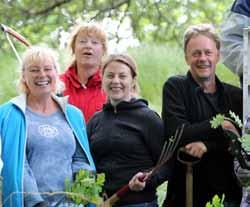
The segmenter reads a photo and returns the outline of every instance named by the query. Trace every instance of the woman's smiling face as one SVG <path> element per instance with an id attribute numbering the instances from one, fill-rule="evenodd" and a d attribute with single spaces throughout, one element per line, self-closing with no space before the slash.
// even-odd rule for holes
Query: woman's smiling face
<path id="1" fill-rule="evenodd" d="M 132 76 L 131 69 L 125 64 L 121 62 L 117 61 L 111 61 L 105 68 L 103 75 L 102 83 L 104 91 L 105 91 L 112 105 L 117 105 L 119 102 L 124 101 L 129 101 L 132 97 L 133 89 L 135 84 L 135 80 Z"/>
<path id="2" fill-rule="evenodd" d="M 40 96 L 49 95 L 52 93 L 51 92 L 55 91 L 56 85 L 57 71 L 55 68 L 54 63 L 51 58 L 47 57 L 43 57 L 41 58 L 35 59 L 29 64 L 24 68 L 23 75 L 23 80 L 29 90 L 29 94 L 35 96 Z"/>

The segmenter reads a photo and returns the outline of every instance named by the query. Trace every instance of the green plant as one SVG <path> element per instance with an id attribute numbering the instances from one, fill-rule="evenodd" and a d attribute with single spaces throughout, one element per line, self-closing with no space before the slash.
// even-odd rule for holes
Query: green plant
<path id="1" fill-rule="evenodd" d="M 162 206 L 165 198 L 166 196 L 167 182 L 166 180 L 165 182 L 158 186 L 157 189 L 158 204 L 158 206 Z"/>
<path id="2" fill-rule="evenodd" d="M 225 115 L 219 114 L 218 114 L 210 121 L 211 127 L 215 129 L 222 125 L 222 123 L 225 121 L 223 120 L 228 120 L 234 123 L 240 128 L 242 128 L 242 121 L 240 119 L 234 112 L 230 111 L 229 112 L 230 117 L 226 117 Z M 250 135 L 248 134 L 243 134 L 242 137 L 239 137 L 239 141 L 241 142 L 242 146 L 246 151 L 250 151 Z"/>
<path id="3" fill-rule="evenodd" d="M 224 207 L 223 201 L 224 202 L 225 195 L 223 193 L 221 200 L 218 195 L 215 195 L 212 199 L 212 204 L 211 202 L 207 202 L 205 207 Z"/>
<path id="4" fill-rule="evenodd" d="M 240 168 L 238 168 L 237 173 L 239 180 L 240 178 L 241 184 L 245 187 L 250 187 L 249 170 L 250 163 L 247 158 L 250 151 L 250 134 L 245 133 L 242 137 L 238 137 L 234 135 L 230 132 L 231 133 L 227 133 L 229 138 L 231 139 L 231 143 L 229 149 L 229 150 L 232 154 L 232 155 L 236 157 L 240 165 Z M 238 116 L 234 114 L 234 113 L 230 111 L 230 116 L 231 118 L 226 117 L 223 115 L 219 114 L 214 117 L 210 123 L 212 128 L 217 128 L 223 124 L 224 120 L 230 120 L 230 121 L 235 123 L 238 127 L 242 128 L 242 123 Z"/>
<path id="5" fill-rule="evenodd" d="M 219 114 L 218 114 L 214 117 L 213 118 L 210 122 L 212 128 L 216 129 L 217 128 L 225 121 L 223 120 L 228 120 L 234 123 L 240 128 L 242 128 L 242 121 L 240 119 L 234 112 L 230 111 L 229 112 L 230 117 L 226 117 L 225 115 Z"/>
<path id="6" fill-rule="evenodd" d="M 100 205 L 103 201 L 101 196 L 99 195 L 102 191 L 102 187 L 105 181 L 105 174 L 103 173 L 97 174 L 95 175 L 89 171 L 85 170 L 80 170 L 76 175 L 75 181 L 74 181 L 72 185 L 69 179 L 65 179 L 65 187 L 67 194 L 71 200 L 72 199 L 77 205 L 83 204 L 85 205 L 88 203 L 94 203 L 92 204 Z"/>

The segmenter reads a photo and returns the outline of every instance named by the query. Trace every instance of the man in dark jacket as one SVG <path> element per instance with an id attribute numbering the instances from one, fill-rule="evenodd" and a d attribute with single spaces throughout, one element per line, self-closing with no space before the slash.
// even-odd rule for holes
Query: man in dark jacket
<path id="1" fill-rule="evenodd" d="M 165 84 L 163 90 L 163 102 L 162 115 L 165 126 L 166 137 L 171 137 L 180 125 L 185 124 L 185 126 L 179 147 L 184 147 L 185 152 L 189 155 L 201 160 L 193 166 L 193 207 L 204 207 L 208 201 L 212 199 L 215 194 L 221 196 L 225 193 L 225 207 L 229 206 L 239 206 L 242 194 L 242 190 L 234 173 L 233 164 L 233 158 L 228 151 L 228 140 L 224 135 L 222 128 L 229 129 L 237 133 L 236 127 L 230 121 L 224 121 L 221 128 L 215 129 L 211 129 L 210 120 L 217 114 L 228 114 L 230 110 L 241 116 L 242 112 L 242 96 L 241 89 L 222 82 L 215 75 L 216 66 L 220 57 L 220 43 L 219 38 L 212 26 L 207 24 L 202 24 L 189 27 L 186 31 L 184 37 L 184 45 L 185 59 L 190 68 L 186 76 L 177 76 L 169 78 Z M 184 207 L 186 198 L 185 193 L 186 166 L 177 160 L 177 156 L 174 156 L 173 161 L 172 176 L 169 180 L 167 196 L 164 206 Z"/>

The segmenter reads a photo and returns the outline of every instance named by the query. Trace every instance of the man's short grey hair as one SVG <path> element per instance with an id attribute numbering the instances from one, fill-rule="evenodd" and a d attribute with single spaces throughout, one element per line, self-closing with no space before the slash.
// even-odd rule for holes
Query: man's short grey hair
<path id="1" fill-rule="evenodd" d="M 184 52 L 186 52 L 187 45 L 191 38 L 195 37 L 199 35 L 203 35 L 209 38 L 215 42 L 216 46 L 217 49 L 220 50 L 220 40 L 219 36 L 216 31 L 214 26 L 211 24 L 198 24 L 196 25 L 192 25 L 187 28 L 184 34 Z"/>

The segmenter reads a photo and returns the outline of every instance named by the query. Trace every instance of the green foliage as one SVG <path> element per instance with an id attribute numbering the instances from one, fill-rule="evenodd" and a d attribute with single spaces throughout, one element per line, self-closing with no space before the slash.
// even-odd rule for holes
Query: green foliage
<path id="1" fill-rule="evenodd" d="M 8 100 L 13 97 L 17 95 L 16 85 L 18 77 L 18 63 L 16 59 L 15 58 L 14 54 L 9 55 L 3 54 L 0 53 L 0 98 L 0 103 L 2 103 Z"/>
<path id="2" fill-rule="evenodd" d="M 76 0 L 52 0 L 48 1 L 34 0 L 21 0 L 17 1 L 9 0 L 4 0 L 0 2 L 0 13 L 5 15 L 0 15 L 0 22 L 13 28 L 29 39 L 31 43 L 36 44 L 40 42 L 46 42 L 53 46 L 57 46 L 61 31 L 69 31 L 70 27 L 81 20 L 85 22 L 93 20 L 100 21 L 108 18 L 116 21 L 121 25 L 129 23 L 132 29 L 133 36 L 141 41 L 150 43 L 175 42 L 181 46 L 183 32 L 189 25 L 204 22 L 210 22 L 217 26 L 221 25 L 222 20 L 226 10 L 231 7 L 232 0 L 219 0 L 221 1 L 205 0 L 201 1 L 195 0 L 190 1 L 184 0 L 161 0 L 163 1 L 147 0 L 134 1 L 126 0 L 95 0 L 90 1 L 84 0 L 80 1 Z M 124 35 L 121 32 L 111 33 L 110 37 L 118 41 Z M 0 41 L 4 43 L 4 37 L 0 35 Z M 1 47 L 6 47 L 6 44 L 2 44 Z"/>
<path id="3" fill-rule="evenodd" d="M 217 114 L 215 117 L 214 116 L 210 122 L 212 128 L 216 129 L 217 128 L 226 120 L 228 120 L 234 123 L 240 128 L 242 128 L 242 121 L 240 119 L 234 112 L 230 111 L 229 112 L 230 117 L 227 117 L 221 114 Z"/>
<path id="4" fill-rule="evenodd" d="M 143 44 L 139 47 L 130 49 L 129 53 L 135 58 L 138 65 L 139 75 L 139 83 L 141 91 L 141 96 L 149 100 L 151 107 L 160 112 L 161 108 L 162 99 L 161 97 L 163 84 L 167 79 L 170 76 L 178 74 L 185 74 L 187 70 L 184 62 L 183 53 L 181 49 L 177 46 L 163 45 L 155 45 Z"/>
<path id="5" fill-rule="evenodd" d="M 158 202 L 158 206 L 162 206 L 165 198 L 166 196 L 167 185 L 167 181 L 165 181 L 165 182 L 161 184 L 161 185 L 157 187 L 157 192 Z"/>
<path id="6" fill-rule="evenodd" d="M 225 117 L 225 116 L 221 114 L 218 114 L 214 117 L 213 118 L 210 122 L 211 126 L 211 127 L 215 129 L 222 125 L 223 121 L 224 123 Z"/>
<path id="7" fill-rule="evenodd" d="M 241 120 L 240 119 L 234 112 L 230 111 L 229 112 L 230 117 L 227 117 L 221 114 L 217 114 L 215 117 L 214 116 L 210 122 L 211 126 L 211 127 L 215 129 L 222 125 L 222 122 L 223 124 L 224 120 L 228 120 L 234 123 L 240 128 L 242 128 L 243 125 Z M 246 151 L 250 151 L 250 134 L 245 134 L 241 137 L 239 137 L 239 141 L 241 142 L 242 146 Z"/>
<path id="8" fill-rule="evenodd" d="M 104 173 L 98 174 L 95 176 L 90 172 L 86 170 L 80 170 L 77 174 L 74 182 L 71 186 L 69 179 L 65 179 L 65 186 L 66 192 L 71 193 L 69 196 L 75 203 L 79 205 L 82 204 L 86 205 L 88 203 L 93 203 L 97 205 L 99 205 L 103 202 L 102 197 L 100 197 L 100 193 L 102 192 L 102 187 L 105 181 L 105 175 Z"/>
<path id="9" fill-rule="evenodd" d="M 212 202 L 207 202 L 205 207 L 224 207 L 224 204 L 223 204 L 225 196 L 224 195 L 223 193 L 221 200 L 218 195 L 215 195 L 212 200 Z"/>
<path id="10" fill-rule="evenodd" d="M 240 116 L 237 116 L 234 112 L 230 111 L 229 112 L 229 113 L 231 117 L 235 122 L 239 128 L 242 128 L 243 124 L 242 126 L 242 122 L 239 117 Z"/>

